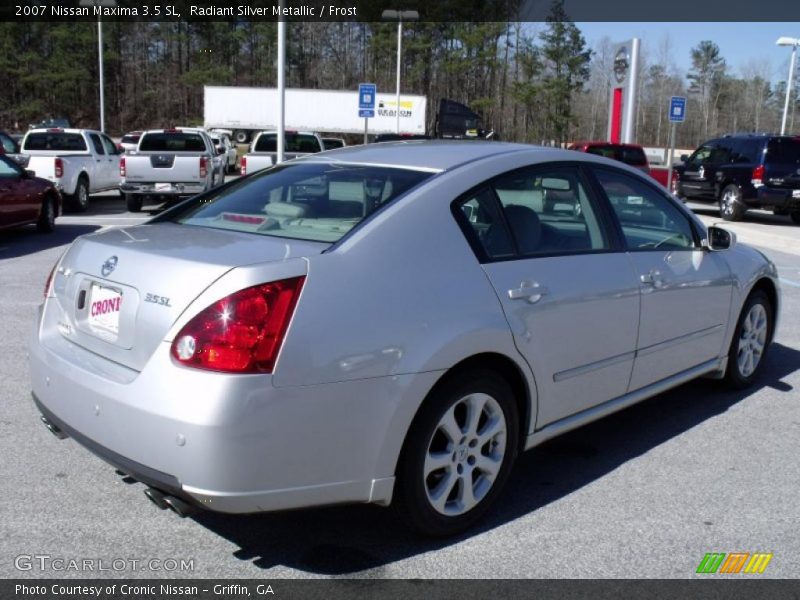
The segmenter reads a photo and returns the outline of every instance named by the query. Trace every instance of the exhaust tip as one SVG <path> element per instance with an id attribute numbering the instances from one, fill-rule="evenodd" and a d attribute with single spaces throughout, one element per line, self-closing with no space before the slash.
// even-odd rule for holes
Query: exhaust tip
<path id="1" fill-rule="evenodd" d="M 182 518 L 185 518 L 198 512 L 197 508 L 178 498 L 171 496 L 165 496 L 164 499 L 166 503 L 176 514 Z"/>
<path id="2" fill-rule="evenodd" d="M 148 499 L 160 509 L 163 510 L 169 508 L 165 495 L 161 492 L 153 488 L 148 488 L 144 490 L 144 493 Z"/>
<path id="3" fill-rule="evenodd" d="M 49 431 L 56 437 L 61 440 L 65 439 L 69 436 L 65 433 L 55 425 L 49 421 L 46 417 L 42 415 L 40 419 Z"/>

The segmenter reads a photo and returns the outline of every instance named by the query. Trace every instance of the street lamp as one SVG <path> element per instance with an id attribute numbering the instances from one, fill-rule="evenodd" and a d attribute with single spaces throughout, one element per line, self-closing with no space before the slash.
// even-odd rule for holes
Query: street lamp
<path id="1" fill-rule="evenodd" d="M 781 135 L 785 134 L 788 110 L 790 101 L 791 91 L 795 68 L 795 63 L 797 48 L 800 43 L 800 39 L 789 37 L 781 37 L 776 41 L 776 45 L 783 46 L 792 46 L 792 50 L 789 73 L 787 82 L 785 102 L 782 120 L 781 131 Z"/>
<path id="2" fill-rule="evenodd" d="M 396 132 L 400 134 L 400 93 L 401 71 L 402 28 L 403 21 L 414 21 L 419 19 L 419 13 L 415 11 L 385 10 L 382 13 L 382 19 L 396 21 L 398 22 L 397 47 L 397 64 L 396 87 Z"/>
<path id="3" fill-rule="evenodd" d="M 100 15 L 98 15 L 98 49 L 99 71 L 99 87 L 100 109 L 100 130 L 104 133 L 104 85 L 103 54 L 102 25 Z M 80 0 L 79 6 L 84 7 L 113 7 L 117 6 L 117 0 Z"/>

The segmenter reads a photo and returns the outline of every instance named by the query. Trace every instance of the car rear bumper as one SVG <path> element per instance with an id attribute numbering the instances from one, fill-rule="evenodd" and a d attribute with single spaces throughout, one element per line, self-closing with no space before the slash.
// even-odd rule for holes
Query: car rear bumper
<path id="1" fill-rule="evenodd" d="M 368 379 L 320 385 L 275 388 L 269 375 L 232 376 L 186 368 L 173 363 L 167 343 L 162 344 L 143 371 L 136 373 L 85 350 L 64 339 L 43 339 L 36 333 L 30 351 L 32 390 L 37 407 L 50 422 L 112 465 L 144 483 L 210 510 L 233 513 L 256 512 L 327 504 L 357 502 L 390 503 L 395 466 L 406 430 L 421 398 L 439 376 L 438 372 Z"/>
<path id="2" fill-rule="evenodd" d="M 154 182 L 131 183 L 127 182 L 120 184 L 120 191 L 125 194 L 144 195 L 167 195 L 184 196 L 195 195 L 205 191 L 206 187 L 204 183 L 196 182 L 180 182 L 167 184 Z"/>
<path id="3" fill-rule="evenodd" d="M 800 189 L 796 190 L 788 188 L 779 188 L 769 187 L 765 185 L 757 188 L 755 197 L 752 202 L 752 205 L 762 207 L 776 208 L 786 210 L 800 210 Z"/>

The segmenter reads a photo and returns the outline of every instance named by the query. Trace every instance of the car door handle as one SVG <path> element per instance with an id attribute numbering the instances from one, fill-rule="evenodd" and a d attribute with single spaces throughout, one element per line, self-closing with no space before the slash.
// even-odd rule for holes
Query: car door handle
<path id="1" fill-rule="evenodd" d="M 660 271 L 653 269 L 647 273 L 640 276 L 640 280 L 642 284 L 659 288 L 663 286 L 664 280 L 660 272 Z"/>
<path id="2" fill-rule="evenodd" d="M 531 303 L 537 303 L 543 296 L 548 294 L 550 290 L 536 282 L 526 281 L 522 281 L 519 288 L 508 290 L 508 297 L 512 300 L 524 299 Z"/>

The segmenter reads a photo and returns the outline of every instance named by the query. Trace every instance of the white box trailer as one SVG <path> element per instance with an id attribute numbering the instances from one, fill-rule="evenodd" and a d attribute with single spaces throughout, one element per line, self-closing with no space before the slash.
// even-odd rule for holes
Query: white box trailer
<path id="1" fill-rule="evenodd" d="M 278 94 L 275 88 L 234 87 L 229 86 L 204 86 L 204 125 L 206 129 L 218 128 L 232 130 L 234 138 L 238 143 L 247 143 L 257 131 L 277 129 Z M 285 92 L 285 128 L 289 130 L 300 130 L 333 133 L 364 134 L 364 119 L 359 117 L 358 91 L 350 91 L 301 89 L 287 88 Z M 417 95 L 400 94 L 400 133 L 415 134 L 426 134 L 426 97 Z M 375 118 L 369 118 L 369 133 L 396 133 L 396 95 L 391 93 L 377 93 L 376 98 Z"/>

